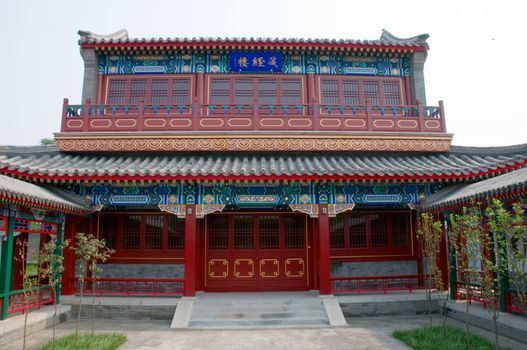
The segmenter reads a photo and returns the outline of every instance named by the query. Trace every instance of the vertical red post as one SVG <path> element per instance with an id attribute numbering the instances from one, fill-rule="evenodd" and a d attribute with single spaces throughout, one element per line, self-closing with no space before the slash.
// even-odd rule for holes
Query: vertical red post
<path id="1" fill-rule="evenodd" d="M 63 250 L 64 262 L 64 269 L 62 277 L 61 290 L 61 295 L 69 295 L 74 294 L 75 260 L 75 255 L 73 250 L 67 248 Z M 77 229 L 77 219 L 70 216 L 68 216 L 65 221 L 64 234 L 64 239 L 70 241 L 70 246 L 75 246 L 75 236 Z"/>
<path id="2" fill-rule="evenodd" d="M 439 102 L 439 115 L 441 126 L 441 132 L 446 132 L 446 125 L 445 116 L 444 103 L 441 99 Z"/>
<path id="3" fill-rule="evenodd" d="M 318 219 L 319 225 L 319 287 L 321 295 L 326 295 L 331 294 L 330 269 L 330 248 L 329 231 L 329 227 L 328 204 L 319 204 L 319 217 Z"/>
<path id="4" fill-rule="evenodd" d="M 419 100 L 417 100 L 417 105 L 419 117 L 419 131 L 423 132 L 425 129 L 425 120 L 424 109 L 421 101 Z"/>
<path id="5" fill-rule="evenodd" d="M 67 121 L 68 108 L 69 100 L 66 98 L 64 98 L 63 102 L 62 117 L 61 128 L 61 132 L 65 132 L 66 131 Z"/>
<path id="6" fill-rule="evenodd" d="M 83 131 L 88 131 L 90 126 L 89 125 L 90 112 L 91 104 L 91 98 L 87 98 L 85 102 L 84 108 L 83 121 Z M 97 111 L 95 111 L 95 113 L 96 115 Z"/>
<path id="7" fill-rule="evenodd" d="M 185 273 L 184 277 L 185 281 L 184 286 L 184 296 L 190 297 L 195 296 L 196 292 L 196 243 L 196 223 L 195 204 L 186 204 L 185 231 Z"/>

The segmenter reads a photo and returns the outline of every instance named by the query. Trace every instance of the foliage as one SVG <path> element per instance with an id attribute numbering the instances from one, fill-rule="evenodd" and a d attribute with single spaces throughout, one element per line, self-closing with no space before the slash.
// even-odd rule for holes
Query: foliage
<path id="1" fill-rule="evenodd" d="M 16 243 L 17 249 L 18 247 L 17 253 L 15 256 L 15 260 L 21 262 L 21 268 L 20 273 L 23 281 L 23 285 L 24 291 L 23 290 L 24 308 L 24 320 L 23 343 L 23 349 L 26 350 L 27 326 L 27 321 L 29 310 L 30 299 L 35 299 L 35 287 L 38 287 L 39 279 L 34 277 L 34 275 L 30 275 L 26 267 L 26 263 L 28 259 L 28 243 L 26 239 L 17 239 Z"/>
<path id="2" fill-rule="evenodd" d="M 64 259 L 62 253 L 63 249 L 69 246 L 69 241 L 67 240 L 61 243 L 58 243 L 52 240 L 44 244 L 41 248 L 39 256 L 39 278 L 46 280 L 52 291 L 55 300 L 56 302 L 57 290 L 60 285 L 62 278 L 62 273 L 64 270 Z M 53 333 L 52 340 L 52 349 L 55 349 L 55 321 L 57 313 L 57 305 L 55 301 L 54 306 L 54 312 L 52 324 Z"/>
<path id="3" fill-rule="evenodd" d="M 82 299 L 86 275 L 88 269 L 92 276 L 92 291 L 95 292 L 95 288 L 96 278 L 101 270 L 98 266 L 98 262 L 105 261 L 115 252 L 107 247 L 104 239 L 100 240 L 91 234 L 87 234 L 80 232 L 75 235 L 75 244 L 72 248 L 79 263 L 77 277 L 80 283 L 80 289 L 79 308 L 77 318 L 77 323 L 74 344 L 75 345 L 77 340 L 82 309 Z M 92 334 L 94 334 L 94 315 L 93 313 L 92 322 Z M 92 300 L 94 309 L 94 297 Z"/>
<path id="4" fill-rule="evenodd" d="M 526 304 L 527 298 L 527 218 L 521 203 L 514 203 L 512 207 L 512 212 L 510 218 L 511 225 L 506 232 L 506 243 L 508 255 L 508 265 L 510 269 L 510 281 L 517 294 L 524 312 L 527 313 L 527 306 Z"/>
<path id="5" fill-rule="evenodd" d="M 40 140 L 40 144 L 43 145 L 51 145 L 56 144 L 56 143 L 55 139 L 51 138 L 44 138 Z"/>
<path id="6" fill-rule="evenodd" d="M 444 334 L 442 327 L 436 327 L 430 328 L 426 327 L 417 329 L 404 331 L 395 331 L 393 336 L 406 344 L 416 350 L 457 350 L 466 348 L 466 333 L 458 329 L 450 327 L 446 327 L 446 334 Z M 470 342 L 474 349 L 483 350 L 490 350 L 495 348 L 494 344 L 487 340 L 478 336 L 470 335 Z M 509 348 L 499 348 L 504 350 Z"/>
<path id="7" fill-rule="evenodd" d="M 430 327 L 432 327 L 432 292 L 435 288 L 439 298 L 443 301 L 445 306 L 448 299 L 448 295 L 445 291 L 444 280 L 441 269 L 438 263 L 440 255 L 441 243 L 444 238 L 441 221 L 435 221 L 431 213 L 421 213 L 419 229 L 417 231 L 417 236 L 421 244 L 423 255 L 427 257 L 427 277 L 425 278 L 426 284 L 427 297 L 429 305 L 429 313 Z"/>
<path id="8" fill-rule="evenodd" d="M 75 335 L 71 334 L 57 339 L 55 349 L 60 350 L 78 349 L 79 350 L 112 350 L 116 349 L 121 345 L 125 343 L 127 339 L 123 334 L 112 333 L 110 334 L 99 334 L 95 335 L 87 334 L 81 334 L 78 338 L 76 346 L 75 343 Z M 38 349 L 40 350 L 53 350 L 51 341 Z"/>

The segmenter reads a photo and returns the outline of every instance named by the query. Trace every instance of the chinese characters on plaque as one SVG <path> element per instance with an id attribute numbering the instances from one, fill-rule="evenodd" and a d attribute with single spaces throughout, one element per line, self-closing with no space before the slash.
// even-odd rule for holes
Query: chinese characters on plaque
<path id="1" fill-rule="evenodd" d="M 282 52 L 230 52 L 230 64 L 231 72 L 255 72 L 280 73 L 282 70 Z"/>

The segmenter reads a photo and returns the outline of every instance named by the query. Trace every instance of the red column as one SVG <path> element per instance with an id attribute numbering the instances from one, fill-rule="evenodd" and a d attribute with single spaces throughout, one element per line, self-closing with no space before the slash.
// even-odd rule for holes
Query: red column
<path id="1" fill-rule="evenodd" d="M 63 250 L 64 262 L 64 270 L 62 275 L 61 290 L 61 295 L 69 295 L 74 294 L 74 285 L 73 280 L 75 276 L 75 255 L 73 250 L 67 248 Z M 77 231 L 78 219 L 67 215 L 64 230 L 64 240 L 69 240 L 70 247 L 71 246 L 75 245 L 75 235 Z"/>
<path id="2" fill-rule="evenodd" d="M 330 269 L 330 252 L 329 229 L 328 204 L 319 204 L 319 217 L 318 219 L 319 225 L 319 284 L 320 294 L 323 295 L 331 294 Z"/>
<path id="3" fill-rule="evenodd" d="M 185 232 L 185 273 L 184 296 L 190 297 L 195 296 L 196 292 L 196 252 L 196 225 L 195 204 L 187 204 L 186 207 Z"/>

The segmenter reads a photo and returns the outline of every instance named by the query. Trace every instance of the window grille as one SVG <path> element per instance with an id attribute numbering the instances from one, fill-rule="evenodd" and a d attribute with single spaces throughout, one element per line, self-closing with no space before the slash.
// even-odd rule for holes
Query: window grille
<path id="1" fill-rule="evenodd" d="M 164 223 L 163 216 L 144 216 L 145 226 L 145 249 L 150 249 L 159 250 L 163 248 L 163 229 Z"/>
<path id="2" fill-rule="evenodd" d="M 117 245 L 118 226 L 118 222 L 114 217 L 103 216 L 101 219 L 101 236 L 106 242 L 106 246 L 112 249 L 115 249 Z"/>
<path id="3" fill-rule="evenodd" d="M 345 248 L 344 233 L 344 216 L 339 216 L 330 219 L 330 248 Z"/>
<path id="4" fill-rule="evenodd" d="M 184 249 L 185 235 L 185 223 L 184 219 L 180 219 L 175 216 L 169 216 L 168 219 L 167 232 L 168 230 L 168 249 Z"/>
<path id="5" fill-rule="evenodd" d="M 382 215 L 370 215 L 369 219 L 370 221 L 370 227 L 372 238 L 372 248 L 383 248 L 388 246 L 388 237 L 386 221 L 386 216 Z"/>
<path id="6" fill-rule="evenodd" d="M 152 79 L 151 92 L 151 104 L 156 105 L 166 105 L 167 103 L 168 89 L 168 81 L 165 79 L 161 80 L 157 79 L 153 80 Z"/>
<path id="7" fill-rule="evenodd" d="M 284 222 L 284 247 L 287 249 L 299 249 L 304 248 L 305 244 L 304 225 L 304 221 L 303 217 L 299 216 L 287 216 L 283 218 Z"/>
<path id="8" fill-rule="evenodd" d="M 123 249 L 140 249 L 140 240 L 141 216 L 129 216 L 125 217 L 124 224 L 123 245 Z"/>
<path id="9" fill-rule="evenodd" d="M 279 220 L 278 216 L 260 216 L 259 219 L 259 229 L 260 249 L 279 249 Z"/>
<path id="10" fill-rule="evenodd" d="M 228 217 L 216 217 L 212 216 L 208 221 L 208 245 L 209 249 L 228 249 L 229 245 L 228 239 L 229 237 L 229 226 Z"/>
<path id="11" fill-rule="evenodd" d="M 349 232 L 350 242 L 349 246 L 352 248 L 363 248 L 367 247 L 367 234 L 366 225 L 367 215 L 360 215 L 358 216 L 353 216 L 349 217 Z"/>
<path id="12" fill-rule="evenodd" d="M 253 216 L 235 216 L 234 219 L 234 249 L 254 249 L 253 224 Z"/>
<path id="13" fill-rule="evenodd" d="M 131 81 L 130 102 L 132 104 L 137 104 L 140 102 L 140 98 L 144 98 L 146 97 L 147 87 L 147 81 L 145 80 L 133 80 Z"/>
<path id="14" fill-rule="evenodd" d="M 126 81 L 124 80 L 111 80 L 109 84 L 108 101 L 109 104 L 114 105 L 119 104 L 123 104 L 125 103 L 126 93 Z"/>

